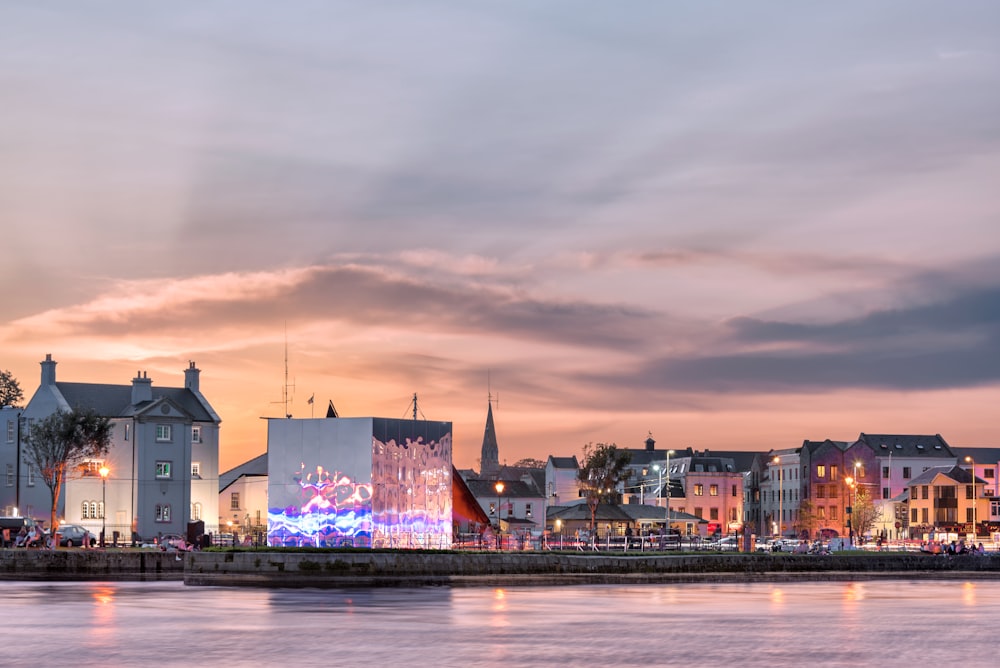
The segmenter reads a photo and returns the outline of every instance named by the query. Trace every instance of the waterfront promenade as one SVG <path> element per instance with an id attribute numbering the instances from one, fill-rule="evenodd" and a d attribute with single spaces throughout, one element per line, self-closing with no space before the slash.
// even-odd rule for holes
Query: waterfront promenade
<path id="1" fill-rule="evenodd" d="M 21 550 L 0 550 L 0 580 L 182 580 L 189 585 L 284 587 L 470 586 L 643 583 L 874 579 L 887 577 L 1000 579 L 1000 555 L 946 557 L 916 553 L 883 553 L 849 552 L 826 555 L 751 553 L 649 554 L 521 552 L 468 552 L 345 550 L 210 550 L 194 552 L 165 552 L 146 550 Z"/>

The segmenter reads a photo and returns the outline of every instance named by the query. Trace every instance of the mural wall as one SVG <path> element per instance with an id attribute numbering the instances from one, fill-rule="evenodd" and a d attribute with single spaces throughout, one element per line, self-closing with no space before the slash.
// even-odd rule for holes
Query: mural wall
<path id="1" fill-rule="evenodd" d="M 324 418 L 320 419 L 270 419 L 268 430 L 268 544 L 273 546 L 356 547 L 408 547 L 449 548 L 451 544 L 451 423 L 377 418 Z"/>

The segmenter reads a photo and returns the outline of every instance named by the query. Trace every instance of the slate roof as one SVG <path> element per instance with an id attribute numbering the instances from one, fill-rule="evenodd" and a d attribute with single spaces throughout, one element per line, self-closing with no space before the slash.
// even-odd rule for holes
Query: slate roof
<path id="1" fill-rule="evenodd" d="M 503 498 L 539 498 L 539 493 L 532 486 L 520 480 L 503 480 L 504 486 L 504 490 L 499 496 Z M 492 480 L 465 480 L 469 489 L 476 498 L 496 498 L 498 495 L 495 487 L 496 481 Z"/>
<path id="2" fill-rule="evenodd" d="M 973 478 L 972 474 L 966 469 L 956 465 L 957 466 L 943 466 L 930 468 L 908 482 L 907 487 L 912 487 L 916 485 L 927 485 L 931 484 L 934 478 L 939 475 L 943 475 L 953 480 L 958 484 L 972 484 Z M 986 482 L 976 476 L 975 480 L 977 484 Z"/>
<path id="3" fill-rule="evenodd" d="M 906 435 L 884 434 L 871 434 L 861 433 L 859 437 L 855 443 L 864 443 L 878 455 L 887 455 L 891 452 L 894 456 L 909 457 L 948 458 L 956 456 L 940 434 L 930 435 Z"/>
<path id="4" fill-rule="evenodd" d="M 268 476 L 267 457 L 267 452 L 266 452 L 219 475 L 220 493 L 230 485 L 241 477 L 246 476 Z"/>
<path id="5" fill-rule="evenodd" d="M 558 457 L 550 455 L 548 459 L 552 464 L 554 468 L 563 469 L 579 469 L 579 464 L 575 455 L 570 457 Z"/>
<path id="6" fill-rule="evenodd" d="M 1000 462 L 1000 448 L 992 447 L 960 447 L 952 446 L 951 449 L 955 454 L 960 462 L 964 462 L 966 456 L 971 456 L 976 465 L 989 464 L 995 464 Z"/>
<path id="7" fill-rule="evenodd" d="M 121 385 L 68 382 L 56 382 L 55 386 L 71 408 L 93 409 L 99 416 L 113 418 L 130 417 L 135 415 L 152 402 L 145 402 L 135 405 L 131 404 L 132 392 L 132 385 Z M 196 395 L 187 388 L 157 387 L 153 388 L 153 400 L 163 397 L 177 404 L 192 416 L 195 421 L 204 422 L 215 422 L 215 417 L 205 407 Z"/>

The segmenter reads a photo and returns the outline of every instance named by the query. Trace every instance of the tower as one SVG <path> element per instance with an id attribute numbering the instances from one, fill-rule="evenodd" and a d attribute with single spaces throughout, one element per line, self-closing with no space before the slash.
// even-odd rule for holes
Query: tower
<path id="1" fill-rule="evenodd" d="M 480 462 L 481 466 L 480 476 L 484 478 L 496 477 L 500 472 L 498 446 L 492 411 L 492 398 L 488 405 L 488 410 L 481 453 L 481 458 Z"/>

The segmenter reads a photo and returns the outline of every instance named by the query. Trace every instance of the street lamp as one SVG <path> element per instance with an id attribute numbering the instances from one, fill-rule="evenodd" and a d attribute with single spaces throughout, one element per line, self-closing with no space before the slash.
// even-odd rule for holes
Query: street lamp
<path id="1" fill-rule="evenodd" d="M 106 514 L 106 480 L 111 470 L 106 465 L 102 465 L 99 471 L 102 481 L 102 506 L 101 510 L 102 520 L 102 528 L 100 536 L 100 547 L 105 547 Z"/>
<path id="2" fill-rule="evenodd" d="M 671 496 L 670 483 L 670 455 L 674 454 L 674 450 L 667 450 L 666 455 L 666 467 L 667 483 L 666 490 L 667 494 L 666 499 L 665 517 L 666 525 L 666 531 L 669 535 L 670 524 L 669 526 L 670 510 L 670 500 Z"/>
<path id="3" fill-rule="evenodd" d="M 782 471 L 780 465 L 780 456 L 775 456 L 772 461 L 777 466 L 778 482 L 779 513 L 778 526 L 778 531 L 779 537 L 783 537 L 783 498 Z"/>
<path id="4" fill-rule="evenodd" d="M 502 549 L 502 507 L 503 507 L 501 495 L 505 488 L 504 482 L 498 480 L 495 485 L 495 489 L 497 493 L 498 503 L 497 515 L 498 519 L 497 528 L 497 545 L 498 549 Z"/>
<path id="5" fill-rule="evenodd" d="M 845 479 L 845 483 L 854 493 L 851 503 L 847 510 L 847 520 L 849 531 L 849 535 L 850 543 L 853 548 L 854 542 L 854 525 L 852 520 L 854 507 L 853 507 L 856 502 L 856 491 L 857 483 L 856 479 L 848 475 Z"/>
<path id="6" fill-rule="evenodd" d="M 976 518 L 977 504 L 976 481 L 975 468 L 975 462 L 971 456 L 966 456 L 965 461 L 970 464 L 970 470 L 972 482 L 972 511 L 972 537 L 973 543 L 975 542 L 977 534 Z"/>

